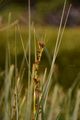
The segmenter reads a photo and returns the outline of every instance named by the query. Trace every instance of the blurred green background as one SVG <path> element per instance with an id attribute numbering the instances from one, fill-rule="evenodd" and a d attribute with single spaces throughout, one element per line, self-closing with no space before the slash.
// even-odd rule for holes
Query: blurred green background
<path id="1" fill-rule="evenodd" d="M 63 22 L 64 24 L 66 14 L 70 3 L 72 4 L 72 6 L 69 17 L 67 23 L 67 24 L 62 41 L 62 42 L 59 53 L 56 60 L 56 64 L 58 69 L 56 74 L 58 77 L 57 81 L 61 84 L 66 88 L 70 87 L 77 75 L 80 71 L 80 25 L 80 0 L 67 0 L 67 6 L 66 4 L 65 14 Z M 18 25 L 19 25 L 21 29 L 20 31 L 20 35 L 18 29 L 17 31 L 16 29 L 17 50 L 18 66 L 20 66 L 23 56 L 23 50 L 20 38 L 21 33 L 23 40 L 25 48 L 28 41 L 28 0 L 0 0 L 0 71 L 4 71 L 5 67 L 5 58 L 7 38 L 9 40 L 10 44 L 10 49 L 11 59 L 12 57 L 11 63 L 15 64 L 14 63 L 15 49 L 15 27 L 6 28 L 8 27 L 9 20 L 10 22 L 10 24 L 16 22 L 14 21 L 18 20 Z M 43 71 L 45 67 L 51 68 L 50 67 L 55 44 L 56 42 L 58 31 L 59 26 L 61 17 L 64 0 L 32 0 L 31 3 L 31 23 L 32 27 L 31 31 L 32 37 L 32 49 L 31 53 L 32 57 L 32 63 L 34 60 L 34 48 L 33 44 L 34 42 L 33 28 L 35 27 L 36 33 L 36 39 L 42 39 L 45 33 L 46 35 L 46 49 L 44 52 L 42 60 L 42 65 Z M 11 18 L 9 18 L 9 14 L 11 13 Z M 0 85 L 2 82 L 2 78 L 0 81 Z M 47 53 L 46 51 L 47 49 Z"/>

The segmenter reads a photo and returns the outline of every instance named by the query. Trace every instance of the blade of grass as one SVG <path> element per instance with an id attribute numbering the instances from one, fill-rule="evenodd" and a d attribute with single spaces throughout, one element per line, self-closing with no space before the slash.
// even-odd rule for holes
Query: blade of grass
<path id="1" fill-rule="evenodd" d="M 46 86 L 44 89 L 43 95 L 45 99 L 45 104 L 47 99 L 47 98 L 50 86 L 51 82 L 51 78 L 53 73 L 55 60 L 56 58 L 56 53 L 59 42 L 60 38 L 59 40 L 60 37 L 62 24 L 64 13 L 66 5 L 66 1 L 68 0 L 65 0 L 63 8 L 63 10 L 61 18 L 60 25 L 59 29 L 56 43 L 54 51 L 53 58 L 50 70 L 47 81 L 45 86 Z M 42 96 L 42 98 L 43 98 L 43 97 Z"/>
<path id="2" fill-rule="evenodd" d="M 28 11 L 29 17 L 28 15 L 29 19 L 29 58 L 28 63 L 29 61 L 28 74 L 28 89 L 27 100 L 27 104 L 26 108 L 27 106 L 26 110 L 26 114 L 25 119 L 30 120 L 32 116 L 31 115 L 32 111 L 31 113 L 32 109 L 31 111 L 32 105 L 32 100 L 33 86 L 33 81 L 31 81 L 31 71 L 30 73 L 31 67 L 31 15 L 30 4 L 30 0 L 28 0 Z M 31 83 L 31 84 L 30 85 L 30 83 Z"/>
<path id="3" fill-rule="evenodd" d="M 8 64 L 10 68 L 11 62 L 10 49 L 10 38 L 9 37 L 10 31 L 9 27 L 7 30 L 7 43 L 8 55 Z M 8 26 L 10 26 L 11 18 L 11 13 L 9 13 L 8 18 Z"/>
<path id="4" fill-rule="evenodd" d="M 55 60 L 57 56 L 61 43 L 61 42 L 63 35 L 66 24 L 70 11 L 71 5 L 70 5 L 66 18 L 65 22 L 62 33 L 61 34 L 61 38 L 60 36 L 58 44 L 57 49 L 55 45 L 55 49 L 52 63 L 49 75 L 48 80 L 48 85 L 47 83 L 48 88 L 47 86 L 48 89 L 47 89 L 45 94 L 46 96 L 45 102 L 47 99 L 50 86 L 51 83 L 50 83 L 52 75 L 54 71 L 54 68 Z"/>
<path id="5" fill-rule="evenodd" d="M 56 110 L 58 105 L 59 107 L 58 102 L 59 98 L 57 97 L 59 97 L 58 93 L 59 95 L 58 91 L 59 93 L 60 89 L 58 85 L 55 85 L 52 97 L 50 110 L 49 113 L 47 120 L 52 120 L 53 118 L 56 119 L 57 115 L 58 115 L 60 111 L 60 110 L 56 112 L 58 113 L 55 113 L 55 117 L 53 117 L 53 111 L 55 111 L 55 108 Z M 57 99 L 58 99 L 58 100 L 57 101 Z"/>
<path id="6" fill-rule="evenodd" d="M 17 25 L 17 28 L 19 33 L 22 46 L 24 52 L 24 56 L 28 67 L 29 69 L 29 65 L 28 60 L 26 55 L 26 51 L 24 46 L 23 39 L 21 34 L 19 25 Z"/>
<path id="7" fill-rule="evenodd" d="M 29 20 L 29 63 L 28 76 L 28 87 L 30 84 L 30 76 L 31 64 L 31 11 L 30 4 L 30 0 L 28 0 L 28 10 L 29 16 L 28 14 Z"/>
<path id="8" fill-rule="evenodd" d="M 17 40 L 16 36 L 17 38 L 16 34 L 16 30 L 17 30 L 15 25 L 15 86 L 16 99 L 16 120 L 19 120 L 19 110 L 18 97 L 18 92 L 19 80 L 21 79 L 17 79 L 18 75 L 18 71 L 17 62 L 17 41 L 16 40 Z"/>
<path id="9" fill-rule="evenodd" d="M 36 53 L 37 55 L 36 50 L 37 52 L 36 47 L 36 43 L 35 32 L 35 27 L 34 30 L 34 47 L 35 51 L 34 49 L 35 53 L 35 62 L 37 58 Z"/>
<path id="10" fill-rule="evenodd" d="M 80 90 L 78 90 L 77 93 L 76 102 L 75 106 L 72 117 L 72 120 L 78 120 L 78 115 L 80 102 Z"/>
<path id="11" fill-rule="evenodd" d="M 66 114 L 65 112 L 66 116 L 65 114 L 65 120 L 67 120 L 71 119 L 70 111 L 71 107 L 71 99 L 73 91 L 76 91 L 78 89 L 77 86 L 78 85 L 79 85 L 80 80 L 79 82 L 80 79 L 80 74 L 79 72 L 75 80 L 73 81 L 75 81 L 70 89 L 69 89 L 67 97 L 66 110 Z"/>
<path id="12" fill-rule="evenodd" d="M 3 119 L 7 120 L 11 119 L 9 117 L 9 110 L 8 112 L 9 108 L 9 105 L 8 100 L 10 88 L 11 84 L 11 80 L 13 75 L 14 68 L 13 64 L 10 68 L 9 72 L 8 74 L 7 68 L 8 70 L 7 65 L 8 62 L 7 61 L 6 59 L 6 63 L 7 62 L 6 64 L 6 68 L 5 79 L 5 117 L 4 115 L 5 118 Z"/>
<path id="13" fill-rule="evenodd" d="M 0 29 L 0 31 L 4 31 L 13 27 L 18 24 L 18 20 L 15 21 L 9 25 L 6 26 Z"/>
<path id="14" fill-rule="evenodd" d="M 65 120 L 70 120 L 71 119 L 70 116 L 71 118 L 70 114 L 71 102 L 71 95 L 72 97 L 71 87 L 68 92 L 68 94 L 66 98 L 66 111 L 65 116 Z"/>
<path id="15" fill-rule="evenodd" d="M 70 4 L 66 17 L 65 21 L 61 35 L 59 41 L 56 52 L 56 57 L 57 55 L 59 50 L 62 40 L 64 32 L 66 25 L 69 15 L 71 8 L 72 5 Z"/>

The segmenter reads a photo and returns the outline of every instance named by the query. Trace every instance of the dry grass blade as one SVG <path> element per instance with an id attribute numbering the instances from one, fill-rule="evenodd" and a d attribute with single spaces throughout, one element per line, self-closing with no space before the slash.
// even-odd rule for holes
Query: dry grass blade
<path id="1" fill-rule="evenodd" d="M 61 31 L 63 19 L 65 10 L 67 0 L 65 0 L 63 10 L 61 18 L 60 24 L 57 37 L 56 43 L 54 51 L 54 53 L 56 53 L 57 49 L 60 39 Z M 55 56 L 55 54 L 53 55 Z"/>
<path id="2" fill-rule="evenodd" d="M 71 88 L 71 92 L 75 91 L 79 86 L 80 84 L 80 72 L 79 72 L 75 80 L 74 81 L 74 82 Z"/>
<path id="3" fill-rule="evenodd" d="M 11 28 L 18 24 L 18 20 L 15 21 L 9 25 L 7 25 L 7 26 L 0 29 L 0 31 L 3 31 Z"/>
<path id="4" fill-rule="evenodd" d="M 9 93 L 11 85 L 11 81 L 13 74 L 14 68 L 13 64 L 10 68 L 9 73 L 6 73 L 9 71 L 6 71 L 5 84 L 5 117 L 4 115 L 5 118 L 3 119 L 8 120 L 10 119 L 9 116 L 9 105 L 8 101 Z"/>
<path id="5" fill-rule="evenodd" d="M 18 98 L 19 100 L 18 95 L 19 89 L 18 91 L 20 79 L 17 79 L 18 77 L 18 73 L 17 60 L 17 46 L 16 48 L 17 44 L 17 40 L 16 42 L 17 38 L 16 37 L 17 37 L 16 32 L 17 29 L 16 28 L 15 26 L 15 97 L 16 107 L 16 120 L 20 119 L 19 118 L 19 107 L 18 103 L 19 105 L 18 101 L 19 103 Z M 17 80 L 17 83 L 16 81 Z"/>
<path id="6" fill-rule="evenodd" d="M 71 96 L 72 94 L 71 87 L 68 91 L 68 95 L 66 97 L 66 109 L 65 116 L 65 120 L 70 120 L 70 116 L 71 118 L 70 114 L 71 102 Z"/>
<path id="7" fill-rule="evenodd" d="M 4 118 L 5 120 L 9 120 L 10 119 L 10 111 L 9 111 L 11 109 L 9 108 L 9 101 L 8 100 L 9 100 L 9 92 L 10 92 L 10 87 L 11 87 L 11 79 L 12 79 L 13 71 L 14 71 L 14 66 L 12 65 L 12 66 L 9 65 L 12 63 L 10 61 L 11 61 L 11 58 L 10 58 L 10 43 L 9 43 L 9 34 L 7 33 L 7 41 L 6 41 L 7 43 L 6 43 L 6 61 L 5 62 L 7 62 L 5 63 L 5 95 L 4 96 L 5 98 L 4 99 L 5 99 L 5 116 L 4 116 L 5 118 Z M 8 28 L 10 26 L 10 21 L 11 21 L 11 13 L 10 12 L 8 17 Z M 9 70 L 9 67 L 10 67 L 10 70 Z M 9 29 L 8 29 L 9 30 Z M 8 31 L 9 32 L 9 31 Z"/>
<path id="8" fill-rule="evenodd" d="M 80 73 L 79 73 L 74 81 L 74 82 L 71 88 L 69 89 L 67 99 L 66 108 L 66 112 L 65 119 L 68 120 L 71 118 L 70 112 L 71 106 L 71 98 L 73 93 L 75 92 L 76 94 L 76 92 L 79 88 L 77 87 L 79 87 Z M 75 113 L 75 117 L 76 115 L 78 113 Z M 77 97 L 76 100 L 77 102 Z M 78 105 L 77 107 L 79 107 Z M 78 100 L 79 100 L 79 99 L 78 98 Z M 76 102 L 76 104 L 77 104 L 77 103 Z M 73 116 L 72 117 L 73 119 Z"/>
<path id="9" fill-rule="evenodd" d="M 25 111 L 25 115 L 24 119 L 27 120 L 31 120 L 32 116 L 32 104 L 33 98 L 32 100 L 33 90 L 33 81 L 31 81 L 31 83 L 27 90 L 28 91 L 27 94 L 27 101 Z"/>
<path id="10" fill-rule="evenodd" d="M 20 37 L 21 42 L 24 53 L 24 56 L 28 67 L 29 67 L 28 58 L 27 60 L 26 52 L 23 41 L 22 35 L 21 34 L 19 25 L 17 25 L 18 30 Z"/>
<path id="11" fill-rule="evenodd" d="M 9 64 L 9 68 L 11 64 L 11 59 L 10 50 L 11 52 L 10 47 L 10 40 L 9 36 L 10 32 L 10 29 L 8 27 L 7 32 L 7 46 L 8 52 L 7 50 L 8 54 L 8 57 L 9 61 L 8 59 Z M 9 13 L 8 18 L 8 26 L 10 26 L 11 18 L 11 13 Z"/>
<path id="12" fill-rule="evenodd" d="M 31 66 L 31 13 L 30 4 L 30 0 L 28 0 L 28 10 L 29 16 L 28 14 L 29 18 L 29 39 L 28 37 L 29 41 L 29 63 L 28 76 L 28 87 L 30 85 L 30 81 L 31 77 L 30 79 L 31 75 L 30 76 L 31 72 L 30 74 Z"/>
<path id="13" fill-rule="evenodd" d="M 69 15 L 71 8 L 72 5 L 70 4 L 66 17 L 65 21 L 61 35 L 59 41 L 56 51 L 56 56 L 57 56 L 61 43 L 64 32 L 66 25 Z"/>
<path id="14" fill-rule="evenodd" d="M 72 120 L 78 120 L 78 116 L 80 103 L 80 90 L 78 90 L 77 93 L 76 102 L 74 110 L 72 117 Z"/>
<path id="15" fill-rule="evenodd" d="M 42 86 L 42 91 L 45 85 L 47 74 L 47 69 L 46 67 L 43 75 Z"/>
<path id="16" fill-rule="evenodd" d="M 36 51 L 37 47 L 36 49 L 36 43 L 35 32 L 35 27 L 34 30 L 34 45 L 35 57 L 35 62 L 37 58 L 37 52 L 36 54 L 37 49 Z"/>
<path id="17" fill-rule="evenodd" d="M 52 98 L 51 103 L 51 105 L 49 113 L 47 120 L 52 120 L 52 119 L 56 120 L 57 116 L 58 115 L 60 111 L 59 104 L 58 102 L 59 98 L 58 99 L 59 95 L 60 87 L 57 85 L 55 85 Z"/>
<path id="18" fill-rule="evenodd" d="M 32 95 L 33 91 L 32 93 L 33 87 L 33 82 L 31 80 L 31 71 L 30 73 L 31 67 L 31 15 L 30 4 L 30 0 L 28 0 L 28 7 L 29 21 L 29 39 L 28 37 L 29 45 L 29 52 L 28 56 L 29 54 L 28 64 L 29 62 L 28 66 L 29 64 L 28 71 L 28 87 L 27 100 L 27 104 L 26 113 L 25 120 L 28 119 L 26 120 L 30 120 L 32 116 L 31 117 L 32 109 L 31 111 L 32 103 Z"/>
<path id="19" fill-rule="evenodd" d="M 55 61 L 56 58 L 58 53 L 61 41 L 60 36 L 62 35 L 60 35 L 62 23 L 65 9 L 66 4 L 66 0 L 65 1 L 62 14 L 60 25 L 57 38 L 56 45 L 55 46 L 53 58 L 50 71 L 48 77 L 46 86 L 46 90 L 44 90 L 44 97 L 45 95 L 44 99 L 45 97 L 45 102 L 46 102 L 48 95 L 50 87 L 52 75 L 54 71 L 54 67 Z M 64 25 L 65 27 L 65 24 Z M 62 33 L 63 35 L 63 32 Z M 60 43 L 59 44 L 59 42 L 60 42 Z M 58 51 L 57 49 L 58 48 Z M 57 53 L 57 54 L 56 55 L 56 53 Z M 59 45 L 59 46 L 58 46 L 58 45 Z"/>

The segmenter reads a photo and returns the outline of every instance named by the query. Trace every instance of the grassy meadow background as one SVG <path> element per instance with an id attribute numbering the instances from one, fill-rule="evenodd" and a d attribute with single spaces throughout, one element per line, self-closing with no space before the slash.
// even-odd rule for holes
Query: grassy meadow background
<path id="1" fill-rule="evenodd" d="M 4 71 L 5 65 L 5 59 L 6 47 L 7 39 L 9 40 L 10 44 L 10 48 L 11 60 L 12 64 L 14 64 L 15 48 L 15 34 L 16 34 L 17 46 L 17 50 L 18 66 L 20 66 L 22 59 L 24 55 L 24 52 L 21 40 L 20 35 L 21 34 L 23 41 L 25 49 L 28 42 L 28 27 L 27 23 L 20 23 L 20 19 L 21 13 L 22 12 L 26 11 L 22 6 L 20 7 L 15 6 L 16 7 L 16 11 L 14 10 L 14 5 L 10 5 L 10 10 L 7 6 L 3 11 L 1 11 L 2 18 L 3 16 L 4 21 L 3 26 L 1 23 L 0 36 L 0 54 L 1 58 L 0 59 L 0 67 L 1 71 Z M 56 61 L 56 63 L 58 67 L 60 75 L 59 74 L 60 78 L 58 80 L 62 85 L 68 88 L 71 84 L 72 82 L 75 78 L 80 69 L 80 32 L 80 28 L 79 26 L 73 27 L 68 27 L 70 26 L 66 27 L 62 40 L 62 41 L 58 55 Z M 31 28 L 31 41 L 32 45 L 31 50 L 32 61 L 34 61 L 34 27 L 35 29 L 35 37 L 37 40 L 40 39 L 44 39 L 45 36 L 45 42 L 46 48 L 43 54 L 43 64 L 46 63 L 43 66 L 43 70 L 46 67 L 50 67 L 51 62 L 53 53 L 54 53 L 54 49 L 58 33 L 58 25 L 57 27 L 53 25 L 53 26 L 48 25 L 36 24 L 38 25 L 32 23 Z M 14 24 L 15 21 L 19 20 L 18 22 L 20 27 L 20 29 L 19 31 L 16 27 L 16 33 L 15 32 L 15 25 L 12 26 L 8 28 L 8 23 L 9 11 L 11 14 L 11 19 L 10 24 Z M 24 18 L 27 19 L 29 18 Z M 26 28 L 25 26 L 26 24 Z"/>

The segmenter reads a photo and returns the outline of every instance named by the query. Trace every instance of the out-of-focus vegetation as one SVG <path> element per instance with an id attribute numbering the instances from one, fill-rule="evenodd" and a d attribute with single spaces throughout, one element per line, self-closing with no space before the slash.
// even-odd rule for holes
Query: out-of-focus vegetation
<path id="1" fill-rule="evenodd" d="M 62 8 L 63 4 L 64 4 L 64 0 L 57 0 L 59 1 L 53 0 L 48 0 L 50 1 L 46 0 L 33 0 L 35 1 L 31 1 L 31 6 L 32 8 L 36 8 L 36 11 L 40 12 L 37 14 L 41 13 L 40 14 L 44 15 L 51 12 L 52 11 L 56 10 L 60 8 Z M 0 9 L 4 9 L 4 7 L 10 4 L 14 4 L 14 3 L 18 5 L 25 6 L 23 5 L 28 6 L 28 0 L 11 0 L 13 1 L 9 0 L 2 0 L 0 3 Z M 67 4 L 72 3 L 73 5 L 77 5 L 75 4 L 79 5 L 80 3 L 80 1 L 78 0 L 67 0 Z"/>
<path id="2" fill-rule="evenodd" d="M 65 87 L 69 87 L 72 83 L 72 82 L 75 78 L 80 70 L 80 55 L 79 57 L 80 51 L 80 39 L 79 41 L 80 35 L 80 28 L 68 29 L 68 27 L 65 31 L 61 45 L 59 53 L 56 60 L 56 63 L 58 67 L 59 71 L 59 82 Z M 46 47 L 48 52 L 46 54 L 46 49 L 45 51 L 43 56 L 44 56 L 42 60 L 43 65 L 42 65 L 44 70 L 45 67 L 49 67 L 49 63 L 52 59 L 53 51 L 54 53 L 54 48 L 56 41 L 57 36 L 58 28 L 53 27 L 45 27 L 37 26 L 36 31 L 36 39 L 43 39 L 39 36 L 43 36 L 45 30 L 46 36 L 46 42 L 45 40 Z M 5 49 L 7 34 L 7 30 L 0 32 L 0 56 L 2 56 L 0 60 L 1 69 L 5 68 L 4 67 L 5 61 Z M 9 36 L 8 38 L 10 42 L 10 50 L 12 61 L 10 62 L 14 64 L 15 48 L 15 32 L 14 28 L 9 31 Z M 22 60 L 23 56 L 23 50 L 22 43 L 21 43 L 19 31 L 16 31 L 17 46 L 17 50 L 18 66 L 19 66 Z M 26 44 L 28 47 L 28 29 L 24 28 L 26 27 L 21 27 L 21 32 L 20 30 L 23 40 L 24 46 L 26 49 Z M 32 61 L 34 60 L 33 55 L 34 57 L 34 36 L 32 31 L 32 45 L 31 49 Z M 5 31 L 5 35 L 4 37 L 4 33 Z M 46 57 L 46 61 L 45 59 Z"/>
<path id="3" fill-rule="evenodd" d="M 65 32 L 61 46 L 56 62 L 59 67 L 60 71 L 59 82 L 65 86 L 66 87 L 70 86 L 70 85 L 76 76 L 78 72 L 80 69 L 80 62 L 79 64 L 80 56 L 79 58 L 80 50 L 80 42 L 79 37 L 80 39 L 80 32 L 79 34 L 80 28 L 73 28 L 75 29 L 66 28 Z M 2 0 L 4 1 L 0 2 L 0 10 L 1 8 L 0 14 L 1 24 L 0 22 L 1 29 L 6 26 L 7 26 L 8 22 L 8 17 L 10 12 L 12 14 L 11 17 L 10 21 L 11 23 L 15 21 L 15 20 L 19 20 L 19 25 L 22 25 L 21 33 L 23 38 L 24 44 L 25 46 L 28 39 L 28 29 L 25 28 L 24 25 L 28 25 L 28 10 L 27 12 L 28 1 L 24 0 L 25 1 L 13 0 L 14 1 L 6 0 Z M 57 11 L 57 13 L 60 9 L 62 13 L 62 9 L 64 2 L 64 0 L 43 0 L 34 0 L 36 1 L 31 1 L 31 8 L 32 22 L 36 24 L 37 23 L 36 21 L 45 25 L 45 20 L 43 24 L 43 18 L 44 20 L 45 16 L 49 15 L 54 12 Z M 39 34 L 37 39 L 41 38 L 39 36 L 43 35 L 43 34 L 45 30 L 46 36 L 46 46 L 49 52 L 46 56 L 47 56 L 48 59 L 46 63 L 44 59 L 44 61 L 47 65 L 48 62 L 50 62 L 49 54 L 52 56 L 54 49 L 55 44 L 57 36 L 58 29 L 55 27 L 45 27 L 37 26 L 37 33 L 35 34 Z M 7 29 L 4 31 L 0 31 L 0 56 L 2 56 L 0 60 L 0 64 L 1 70 L 4 69 L 5 59 L 5 53 L 7 33 Z M 15 41 L 14 43 L 15 35 L 14 29 L 11 29 L 9 32 L 10 47 L 11 51 L 12 62 L 13 64 L 15 52 L 14 47 Z M 18 63 L 20 64 L 23 54 L 23 50 L 20 39 L 20 34 L 19 36 L 18 30 L 16 34 L 17 36 L 17 44 L 18 44 L 17 48 L 17 52 L 19 61 Z M 67 2 L 67 6 L 70 2 L 74 4 L 74 5 L 78 3 L 78 6 L 80 1 L 76 0 L 72 1 L 68 0 Z M 33 38 L 34 36 L 32 34 L 32 57 L 34 53 L 33 46 Z M 67 82 L 68 78 L 71 82 Z M 4 34 L 5 32 L 5 36 Z M 24 6 L 26 7 L 23 7 Z"/>
<path id="4" fill-rule="evenodd" d="M 17 119 L 21 119 L 26 118 L 24 119 L 31 120 L 29 119 L 35 115 L 31 114 L 34 112 L 37 117 L 39 113 L 39 108 L 40 106 L 41 120 L 44 118 L 47 120 L 69 120 L 69 119 L 73 120 L 77 120 L 79 115 L 78 115 L 80 100 L 80 89 L 79 91 L 80 83 L 80 55 L 79 57 L 80 51 L 80 27 L 70 28 L 66 27 L 62 41 L 59 40 L 55 50 L 55 48 L 58 32 L 58 27 L 48 26 L 50 24 L 46 24 L 44 19 L 50 15 L 55 18 L 56 13 L 59 13 L 59 19 L 61 16 L 64 0 L 37 0 L 31 1 L 31 42 L 29 36 L 29 31 L 28 24 L 29 26 L 28 16 L 29 16 L 27 7 L 28 5 L 28 0 L 2 0 L 0 3 L 1 4 L 0 19 L 0 96 L 1 94 L 0 101 L 0 119 L 3 120 L 3 118 L 6 120 L 13 119 L 13 120 Z M 66 13 L 68 8 L 68 4 L 71 2 L 75 5 L 79 4 L 79 0 L 74 1 L 68 0 L 65 12 Z M 75 9 L 71 10 L 74 17 L 73 11 L 75 11 L 75 16 L 79 14 Z M 31 76 L 31 84 L 28 82 Z M 16 21 L 17 19 L 16 25 L 12 25 Z M 31 44 L 31 54 L 29 48 Z M 44 49 L 43 56 L 42 54 L 43 48 Z M 42 25 L 37 23 L 37 22 L 42 23 Z M 36 105 L 39 106 L 36 110 Z M 61 28 L 60 32 L 64 30 Z M 28 57 L 29 61 L 26 61 Z M 71 20 L 70 17 L 69 15 L 69 20 Z M 66 20 L 63 20 L 63 24 L 64 22 Z M 42 42 L 46 39 L 44 43 Z M 60 43 L 61 41 L 61 45 L 59 47 Z M 37 99 L 37 95 L 39 99 L 41 100 Z M 45 42 L 45 48 L 44 44 Z M 60 49 L 57 48 L 60 47 Z M 56 20 L 58 19 L 53 19 Z M 60 19 L 59 21 L 60 24 Z M 31 61 L 30 60 L 31 56 Z M 33 83 L 34 80 L 34 85 Z M 34 91 L 33 89 L 34 86 Z"/>
<path id="5" fill-rule="evenodd" d="M 65 86 L 66 87 L 70 86 L 80 69 L 80 62 L 79 64 L 80 56 L 79 58 L 80 50 L 80 42 L 79 37 L 80 39 L 80 32 L 79 34 L 80 28 L 76 27 L 78 28 L 66 28 L 65 32 L 61 46 L 56 62 L 59 68 L 60 75 L 59 76 L 59 82 Z M 15 20 L 19 20 L 19 25 L 22 26 L 21 29 L 21 33 L 25 47 L 28 39 L 28 29 L 27 29 L 23 26 L 28 26 L 28 15 L 27 8 L 28 4 L 27 3 L 29 1 L 24 1 L 22 6 L 22 3 L 21 6 L 18 1 L 13 2 L 19 4 L 11 4 L 13 3 L 7 0 L 8 1 L 3 1 L 4 4 L 5 2 L 5 6 L 3 7 L 2 8 L 0 12 L 1 20 L 1 24 L 0 22 L 1 29 L 5 28 L 6 25 L 7 27 L 9 13 L 11 13 L 10 23 L 11 21 L 11 23 L 15 21 Z M 51 13 L 51 12 L 60 10 L 60 8 L 62 13 L 62 9 L 64 1 L 65 0 L 57 0 L 59 1 L 53 0 L 48 1 L 44 0 L 35 0 L 33 3 L 31 0 L 31 6 L 32 10 L 31 12 L 32 18 L 32 22 L 36 24 L 37 19 L 41 23 L 43 23 L 43 19 L 46 15 Z M 45 62 L 45 66 L 48 65 L 49 67 L 49 63 L 53 57 L 49 58 L 50 54 L 52 56 L 54 49 L 54 48 L 56 41 L 57 36 L 58 28 L 54 27 L 55 26 L 51 27 L 47 26 L 45 28 L 45 24 L 44 22 L 44 27 L 39 26 L 35 26 L 37 27 L 36 32 L 37 30 L 36 36 L 37 34 L 37 39 L 40 39 L 40 36 L 43 36 L 44 33 L 46 33 L 46 45 L 48 52 L 49 53 L 46 53 L 43 59 L 44 63 Z M 1 70 L 4 69 L 5 61 L 5 53 L 6 47 L 7 33 L 8 29 L 0 31 L 0 56 L 2 56 L 0 60 L 0 64 Z M 14 62 L 15 48 L 14 49 L 15 41 L 15 29 L 13 28 L 11 29 L 10 29 L 9 33 L 10 47 L 11 51 L 12 63 Z M 16 32 L 17 42 L 17 46 L 18 62 L 19 66 L 23 56 L 23 49 L 21 44 L 19 32 L 17 30 Z M 32 51 L 31 49 L 32 57 L 33 57 L 34 53 L 33 42 L 34 36 L 32 32 Z M 67 5 L 68 5 L 70 1 L 67 1 Z M 46 61 L 45 61 L 45 57 L 47 58 Z M 68 81 L 68 80 L 72 82 L 66 82 Z M 2 2 L 0 3 L 2 6 Z M 78 1 L 75 2 L 78 3 Z M 24 3 L 26 3 L 25 6 Z M 25 7 L 23 7 L 24 4 Z M 32 58 L 33 61 L 34 58 Z M 9 7 L 8 5 L 9 2 Z M 3 9 L 4 7 L 5 9 Z M 5 36 L 4 34 L 5 32 Z M 44 64 L 43 65 L 44 67 Z"/>
<path id="6" fill-rule="evenodd" d="M 36 5 L 38 12 L 43 15 L 49 14 L 50 12 L 56 10 L 61 7 L 63 6 L 64 0 L 58 0 L 58 3 L 56 0 L 52 1 L 54 0 L 48 1 L 46 2 L 45 0 L 43 1 L 39 1 Z"/>
<path id="7" fill-rule="evenodd" d="M 36 1 L 31 1 L 31 19 L 33 23 L 38 24 L 48 25 L 59 26 L 62 10 L 64 2 L 64 0 L 57 0 L 59 1 L 53 0 L 55 1 L 51 0 L 50 1 L 46 0 L 48 1 L 42 0 L 44 1 L 40 0 L 42 1 L 38 0 L 34 0 Z M 15 3 L 14 1 L 2 0 L 0 3 L 0 26 L 5 23 L 7 24 L 8 19 L 8 15 L 10 11 L 12 13 L 11 20 L 11 21 L 15 21 L 15 19 L 18 19 L 22 25 L 25 24 L 23 25 L 27 24 L 28 26 L 28 1 L 21 1 L 21 3 L 15 0 Z M 73 2 L 69 0 L 67 0 L 67 3 L 65 11 L 65 16 L 66 16 L 67 11 L 70 3 L 72 3 L 72 6 L 68 21 L 67 20 L 67 25 L 70 26 L 76 26 L 80 25 L 80 13 L 79 15 L 80 11 L 79 6 L 78 7 L 74 6 L 77 4 L 79 5 L 79 1 L 76 1 L 76 4 L 73 3 L 75 3 L 73 0 Z M 65 18 L 64 16 L 64 18 L 63 23 L 65 19 Z"/>
<path id="8" fill-rule="evenodd" d="M 64 50 L 65 52 L 68 51 L 66 52 L 75 51 L 73 50 L 79 51 L 80 49 L 79 50 L 80 46 L 80 39 L 79 41 L 80 33 L 79 35 L 80 28 L 73 28 L 75 29 L 70 28 L 66 28 L 63 39 L 60 50 L 60 52 L 61 54 Z M 39 36 L 44 35 L 44 31 L 46 35 L 46 46 L 49 51 L 50 54 L 53 54 L 55 44 L 57 36 L 58 28 L 54 27 L 48 27 L 50 26 L 45 27 L 37 26 L 36 31 L 37 31 L 36 34 L 36 39 L 39 39 Z M 11 52 L 14 56 L 14 44 L 15 40 L 14 42 L 15 35 L 14 37 L 15 33 L 14 29 L 11 29 L 9 35 L 9 39 L 11 44 L 10 45 L 12 50 L 11 51 Z M 6 40 L 7 34 L 7 30 L 5 27 L 5 30 L 0 31 L 0 36 L 1 40 L 0 41 L 0 45 L 5 47 Z M 24 45 L 26 45 L 28 38 L 28 29 L 24 28 L 26 27 L 21 27 L 21 34 L 23 39 Z M 18 47 L 17 45 L 18 53 L 21 54 L 22 50 L 20 38 L 20 36 L 18 30 L 16 34 L 17 36 L 17 41 Z M 32 44 L 33 42 L 33 31 L 32 33 Z M 32 49 L 32 55 L 34 52 Z M 5 31 L 5 36 L 4 34 Z M 32 48 L 33 49 L 33 45 Z M 52 50 L 53 48 L 53 52 Z"/>
<path id="9" fill-rule="evenodd" d="M 31 6 L 32 6 L 32 8 L 34 8 L 36 11 L 38 15 L 40 15 L 40 17 L 45 15 L 51 13 L 52 11 L 57 10 L 58 8 L 61 8 L 63 5 L 64 4 L 64 0 L 58 0 L 58 1 L 55 0 L 53 1 L 53 0 L 50 0 L 49 1 L 48 0 L 46 1 L 46 0 L 35 0 L 35 1 L 31 1 Z M 25 4 L 26 7 L 28 6 L 28 1 L 25 0 L 24 1 L 21 0 L 19 1 L 17 0 L 10 1 L 10 0 L 4 0 L 1 2 L 1 5 L 2 7 L 1 8 L 4 9 L 4 6 L 7 6 L 14 3 L 17 4 L 17 3 L 20 4 L 21 3 L 21 6 L 23 6 Z M 23 4 L 22 3 L 23 3 Z M 16 8 L 16 7 L 15 8 Z M 9 8 L 10 9 L 10 8 Z M 16 10 L 15 10 L 16 11 Z M 39 16 L 38 16 L 39 17 Z M 40 18 L 39 18 L 40 19 Z"/>

